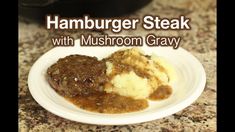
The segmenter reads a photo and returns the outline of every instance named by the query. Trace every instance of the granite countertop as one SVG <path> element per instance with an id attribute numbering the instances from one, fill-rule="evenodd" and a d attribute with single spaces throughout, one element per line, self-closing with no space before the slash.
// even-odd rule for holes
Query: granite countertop
<path id="1" fill-rule="evenodd" d="M 87 131 L 135 131 L 139 132 L 152 131 L 162 131 L 166 132 L 171 131 L 184 131 L 188 132 L 195 131 L 204 131 L 208 132 L 212 131 L 216 131 L 216 0 L 203 0 L 205 1 L 197 0 L 155 0 L 143 8 L 131 14 L 130 17 L 135 17 L 142 18 L 145 14 L 157 15 L 170 18 L 181 15 L 185 15 L 191 18 L 191 25 L 192 29 L 188 31 L 146 31 L 141 28 L 137 28 L 137 30 L 131 31 L 123 31 L 122 34 L 131 35 L 145 35 L 151 32 L 157 35 L 168 35 L 182 36 L 183 39 L 180 46 L 191 52 L 195 56 L 198 58 L 203 65 L 206 71 L 207 81 L 206 86 L 202 94 L 194 103 L 183 110 L 172 115 L 164 118 L 148 122 L 133 125 L 111 126 L 91 125 L 70 121 L 62 118 L 47 111 L 43 108 L 32 98 L 27 85 L 27 79 L 29 71 L 34 62 L 43 54 L 52 48 L 53 48 L 50 38 L 53 36 L 68 34 L 78 39 L 81 33 L 85 34 L 88 33 L 95 35 L 105 34 L 103 33 L 112 34 L 112 32 L 110 31 L 99 32 L 91 31 L 57 32 L 50 32 L 45 29 L 44 25 L 40 25 L 19 19 L 19 93 L 18 97 L 19 101 L 19 129 L 21 132 L 36 131 L 41 131 L 45 132 L 50 131 L 64 131 L 68 132 Z"/>

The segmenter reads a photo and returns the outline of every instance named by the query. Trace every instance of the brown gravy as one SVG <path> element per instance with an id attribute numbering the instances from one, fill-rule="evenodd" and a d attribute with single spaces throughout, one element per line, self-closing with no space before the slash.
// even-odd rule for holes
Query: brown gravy
<path id="1" fill-rule="evenodd" d="M 66 98 L 67 99 L 74 104 L 80 108 L 91 111 L 95 112 L 104 113 L 122 113 L 138 111 L 142 110 L 148 107 L 148 103 L 146 99 L 139 99 L 137 100 L 130 97 L 121 96 L 117 94 L 112 93 L 98 92 L 97 93 L 86 96 L 78 96 L 74 97 Z M 170 86 L 166 85 L 167 86 L 161 86 L 149 96 L 149 99 L 152 100 L 156 101 L 157 100 L 162 100 L 168 98 L 172 93 L 172 89 Z"/>
<path id="2" fill-rule="evenodd" d="M 151 100 L 162 100 L 167 98 L 172 94 L 172 90 L 171 86 L 166 85 L 162 85 L 164 86 L 161 86 L 150 95 L 149 98 Z"/>
<path id="3" fill-rule="evenodd" d="M 95 112 L 104 113 L 121 113 L 132 112 L 142 110 L 148 107 L 148 103 L 147 100 L 143 99 L 136 100 L 129 97 L 126 97 L 111 93 L 100 92 L 96 92 L 98 93 L 87 96 L 79 96 L 68 98 L 67 99 L 74 104 L 79 107 L 83 109 Z"/>

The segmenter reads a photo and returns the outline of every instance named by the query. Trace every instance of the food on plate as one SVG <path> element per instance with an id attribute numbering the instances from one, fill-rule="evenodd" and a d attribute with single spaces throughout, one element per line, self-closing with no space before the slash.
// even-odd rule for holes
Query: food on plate
<path id="1" fill-rule="evenodd" d="M 103 86 L 104 84 L 107 80 L 106 73 L 106 69 L 105 62 L 103 61 L 97 61 L 99 60 L 95 57 L 91 57 L 82 55 L 71 55 L 64 58 L 59 59 L 56 63 L 49 67 L 47 71 L 47 77 L 50 84 L 58 93 L 66 97 L 73 97 L 77 95 L 81 95 L 81 96 L 90 94 L 93 92 L 102 91 Z"/>
<path id="2" fill-rule="evenodd" d="M 161 86 L 169 85 L 170 78 L 171 72 L 170 72 L 160 63 L 158 63 L 158 61 L 157 57 L 145 55 L 143 52 L 136 48 L 130 48 L 132 49 L 121 50 L 114 53 L 112 55 L 105 59 L 106 61 L 107 70 L 106 73 L 110 81 L 109 82 L 107 86 L 106 84 L 105 90 L 106 92 L 111 93 L 116 93 L 123 96 L 131 97 L 135 99 L 145 99 L 149 97 L 149 95 L 159 88 Z"/>
<path id="3" fill-rule="evenodd" d="M 145 55 L 142 51 L 137 48 L 132 48 L 128 49 L 124 49 L 116 51 L 109 56 L 100 60 L 95 57 L 86 56 L 84 55 L 72 55 L 61 58 L 54 64 L 47 69 L 47 79 L 52 88 L 58 93 L 77 106 L 83 109 L 101 113 L 121 113 L 132 112 L 142 110 L 148 108 L 148 100 L 160 100 L 168 98 L 172 93 L 171 83 L 175 77 L 173 68 L 163 59 L 155 55 Z"/>

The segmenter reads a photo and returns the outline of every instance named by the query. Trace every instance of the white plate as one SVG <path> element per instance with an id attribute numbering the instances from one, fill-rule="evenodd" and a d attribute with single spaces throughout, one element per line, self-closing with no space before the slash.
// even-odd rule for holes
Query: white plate
<path id="1" fill-rule="evenodd" d="M 45 76 L 47 68 L 57 61 L 60 58 L 73 54 L 80 54 L 92 56 L 95 56 L 101 59 L 106 56 L 120 48 L 121 47 L 80 47 L 79 40 L 75 40 L 75 47 L 58 47 L 54 48 L 43 55 L 35 62 L 30 71 L 28 78 L 28 83 L 29 89 L 34 99 L 43 107 L 47 110 L 57 115 L 67 119 L 79 122 L 91 124 L 110 125 L 116 125 L 131 124 L 149 121 L 161 118 L 175 113 L 183 109 L 188 106 L 192 103 L 199 97 L 203 90 L 205 86 L 206 81 L 206 77 L 205 72 L 202 65 L 195 57 L 185 50 L 181 48 L 175 50 L 171 48 L 163 47 L 140 47 L 146 54 L 150 54 L 154 53 L 158 55 L 163 57 L 172 64 L 176 71 L 177 80 L 173 85 L 173 94 L 167 99 L 162 101 L 158 101 L 150 102 L 149 107 L 143 111 L 121 114 L 105 114 L 86 111 L 79 108 L 75 106 L 56 93 L 50 86 L 46 80 Z"/>

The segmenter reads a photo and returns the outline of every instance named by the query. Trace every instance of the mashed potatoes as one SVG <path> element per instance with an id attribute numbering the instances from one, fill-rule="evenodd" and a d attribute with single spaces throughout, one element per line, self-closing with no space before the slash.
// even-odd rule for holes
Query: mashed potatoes
<path id="1" fill-rule="evenodd" d="M 110 56 L 111 57 L 106 58 L 106 68 L 107 66 L 106 73 L 107 75 L 110 80 L 110 84 L 105 86 L 105 91 L 108 93 L 116 93 L 120 95 L 125 96 L 131 97 L 135 99 L 144 99 L 148 98 L 150 94 L 154 92 L 160 86 L 164 85 L 168 85 L 170 81 L 174 78 L 174 72 L 173 68 L 162 59 L 156 56 L 150 56 L 144 55 L 144 53 L 138 49 L 136 48 L 130 48 L 132 49 L 121 50 L 114 53 Z"/>
<path id="2" fill-rule="evenodd" d="M 142 99 L 147 98 L 152 91 L 153 90 L 149 84 L 148 81 L 148 79 L 144 78 L 142 78 L 139 76 L 135 74 L 136 73 L 132 71 L 128 73 L 124 73 L 119 75 L 114 76 L 114 77 L 111 81 L 112 85 L 113 83 L 113 88 L 109 88 L 105 89 L 108 90 L 105 92 L 114 92 L 124 96 L 130 96 L 136 99 Z"/>

